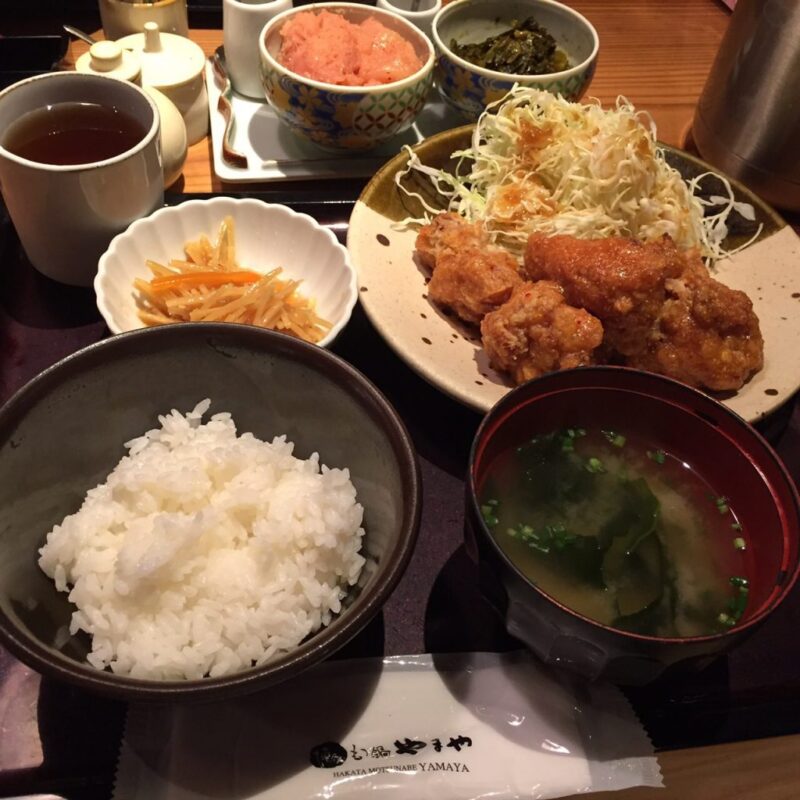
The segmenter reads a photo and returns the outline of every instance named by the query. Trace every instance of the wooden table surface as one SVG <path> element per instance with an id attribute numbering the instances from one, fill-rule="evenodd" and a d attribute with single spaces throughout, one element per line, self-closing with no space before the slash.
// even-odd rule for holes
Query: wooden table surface
<path id="1" fill-rule="evenodd" d="M 624 95 L 638 108 L 649 112 L 656 122 L 659 138 L 667 144 L 680 146 L 690 125 L 695 104 L 725 29 L 730 14 L 718 0 L 569 0 L 569 5 L 588 17 L 597 29 L 601 43 L 598 67 L 587 94 L 599 98 L 603 104 L 612 104 L 618 96 Z M 182 179 L 174 188 L 189 193 L 239 191 L 243 185 L 223 182 L 212 172 L 210 139 L 206 138 L 190 148 Z M 222 30 L 192 30 L 191 36 L 209 56 L 222 42 Z M 75 40 L 71 46 L 69 64 L 88 48 L 84 43 Z M 249 183 L 245 188 L 255 191 L 264 185 Z"/>
<path id="2" fill-rule="evenodd" d="M 588 17 L 597 28 L 601 42 L 599 64 L 588 94 L 609 105 L 620 95 L 626 96 L 638 109 L 650 112 L 657 126 L 660 140 L 680 147 L 690 126 L 694 108 L 730 15 L 719 0 L 566 0 L 570 5 Z M 800 797 L 800 735 L 664 752 L 659 757 L 667 790 L 638 789 L 594 796 L 618 800 L 796 800 Z M 191 147 L 178 190 L 187 193 L 241 191 L 242 185 L 222 183 L 212 172 L 210 143 L 208 138 Z M 221 30 L 193 30 L 190 35 L 209 55 L 222 42 Z M 86 46 L 76 41 L 69 52 L 72 59 L 85 50 Z M 246 190 L 259 190 L 259 184 L 246 184 Z"/>

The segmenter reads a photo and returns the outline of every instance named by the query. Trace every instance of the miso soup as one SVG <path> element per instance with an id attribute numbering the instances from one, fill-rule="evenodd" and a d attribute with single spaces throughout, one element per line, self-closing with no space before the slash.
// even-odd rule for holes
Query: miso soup
<path id="1" fill-rule="evenodd" d="M 745 536 L 729 498 L 721 497 L 687 463 L 617 431 L 572 428 L 543 434 L 501 454 L 490 467 L 480 495 L 482 517 L 508 558 L 539 588 L 565 606 L 601 623 L 636 633 L 666 637 L 685 637 L 718 633 L 740 622 L 746 606 L 749 586 L 744 573 Z"/>

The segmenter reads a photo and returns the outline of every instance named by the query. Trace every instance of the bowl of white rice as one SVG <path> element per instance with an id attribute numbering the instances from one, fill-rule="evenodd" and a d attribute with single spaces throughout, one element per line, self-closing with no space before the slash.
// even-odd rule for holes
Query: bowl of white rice
<path id="1" fill-rule="evenodd" d="M 245 693 L 285 680 L 335 652 L 360 631 L 379 610 L 402 575 L 413 550 L 420 514 L 420 480 L 416 457 L 404 425 L 381 393 L 358 371 L 330 352 L 287 336 L 242 325 L 193 323 L 135 331 L 88 347 L 48 369 L 20 390 L 0 411 L 0 642 L 27 664 L 45 674 L 128 700 L 203 700 Z"/>

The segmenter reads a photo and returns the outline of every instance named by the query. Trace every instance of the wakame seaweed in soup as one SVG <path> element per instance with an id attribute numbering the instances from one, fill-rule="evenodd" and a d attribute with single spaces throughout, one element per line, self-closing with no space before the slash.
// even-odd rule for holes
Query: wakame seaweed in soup
<path id="1" fill-rule="evenodd" d="M 477 66 L 507 74 L 530 75 L 551 74 L 569 69 L 570 65 L 566 55 L 559 49 L 555 40 L 545 28 L 537 23 L 532 16 L 520 23 L 513 21 L 510 29 L 477 43 L 459 43 L 455 40 L 451 41 L 450 48 L 456 55 Z"/>
<path id="2" fill-rule="evenodd" d="M 748 582 L 743 573 L 744 533 L 727 498 L 717 496 L 699 474 L 677 458 L 617 431 L 574 428 L 544 434 L 500 455 L 492 465 L 480 495 L 482 517 L 508 558 L 538 587 L 564 605 L 585 616 L 623 630 L 665 637 L 684 637 L 719 633 L 739 622 L 747 604 Z"/>

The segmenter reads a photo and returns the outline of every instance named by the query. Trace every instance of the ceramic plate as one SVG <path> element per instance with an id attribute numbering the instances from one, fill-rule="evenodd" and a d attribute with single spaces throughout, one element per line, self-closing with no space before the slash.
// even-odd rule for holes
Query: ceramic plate
<path id="1" fill-rule="evenodd" d="M 350 221 L 348 247 L 359 277 L 360 298 L 367 315 L 392 348 L 419 374 L 452 397 L 481 412 L 486 412 L 512 387 L 506 377 L 490 368 L 477 331 L 442 313 L 426 296 L 426 272 L 413 261 L 415 232 L 398 224 L 403 218 L 421 216 L 419 204 L 398 190 L 394 176 L 406 166 L 407 156 L 402 153 L 386 164 L 372 179 L 357 202 Z M 717 264 L 715 276 L 731 287 L 745 291 L 753 302 L 765 343 L 765 366 L 739 391 L 719 398 L 748 421 L 756 421 L 781 405 L 800 387 L 800 238 L 771 208 L 741 185 L 732 180 L 738 199 L 752 204 L 763 227 L 759 240 L 740 253 Z M 436 135 L 415 147 L 423 163 L 436 167 L 446 167 L 454 150 L 469 147 L 470 125 Z M 686 178 L 714 169 L 686 153 L 666 148 L 668 159 Z M 426 180 L 414 183 L 417 191 L 425 192 L 432 202 L 436 197 Z M 733 232 L 726 243 L 730 247 L 745 236 Z"/>
<path id="2" fill-rule="evenodd" d="M 329 153 L 303 140 L 283 125 L 266 102 L 234 94 L 232 100 L 235 123 L 233 147 L 247 156 L 248 167 L 244 169 L 230 166 L 221 157 L 225 121 L 217 109 L 219 89 L 214 80 L 212 67 L 206 64 L 206 79 L 210 108 L 210 122 L 214 171 L 219 178 L 227 182 L 260 182 L 277 180 L 346 177 L 366 177 L 374 174 L 381 165 L 398 152 L 403 144 L 416 144 L 435 133 L 462 124 L 463 120 L 453 111 L 447 108 L 436 93 L 432 93 L 428 103 L 410 129 L 393 140 L 368 153 Z"/>

